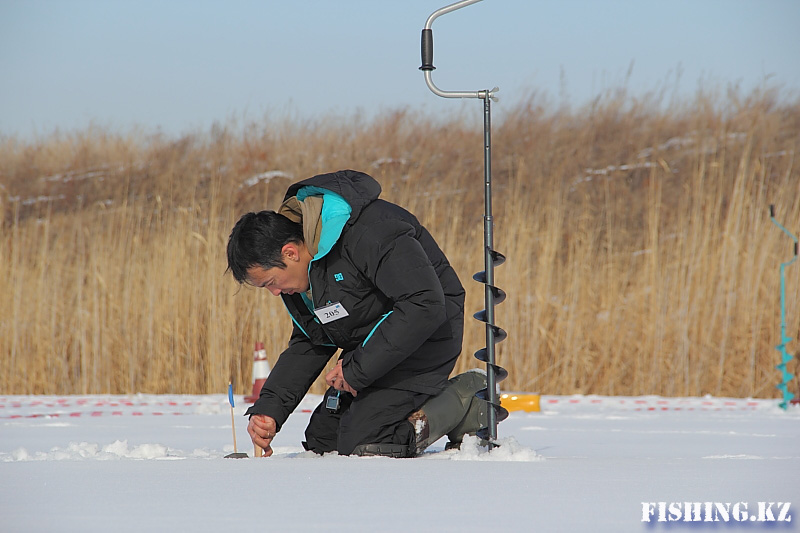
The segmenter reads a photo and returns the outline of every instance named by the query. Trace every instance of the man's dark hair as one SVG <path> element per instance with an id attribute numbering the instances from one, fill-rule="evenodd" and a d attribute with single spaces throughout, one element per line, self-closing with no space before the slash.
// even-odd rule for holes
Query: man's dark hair
<path id="1" fill-rule="evenodd" d="M 299 244 L 304 243 L 302 225 L 293 222 L 284 216 L 273 211 L 262 211 L 257 213 L 250 212 L 242 216 L 235 225 L 230 235 L 227 247 L 228 270 L 232 272 L 234 279 L 241 284 L 247 281 L 247 271 L 250 267 L 259 266 L 265 269 L 286 267 L 281 254 L 282 247 L 289 243 Z"/>

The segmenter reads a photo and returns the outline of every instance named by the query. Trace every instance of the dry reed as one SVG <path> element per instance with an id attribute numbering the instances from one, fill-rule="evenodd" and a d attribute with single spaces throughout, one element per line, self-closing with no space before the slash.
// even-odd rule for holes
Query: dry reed
<path id="1" fill-rule="evenodd" d="M 241 126 L 215 126 L 210 132 L 174 139 L 139 134 L 121 135 L 94 129 L 27 142 L 0 138 L 0 389 L 4 394 L 167 393 L 221 393 L 232 377 L 238 393 L 249 392 L 253 342 L 264 341 L 272 363 L 288 339 L 290 322 L 279 301 L 264 291 L 237 287 L 225 270 L 225 244 L 229 230 L 242 212 L 276 207 L 290 181 L 346 167 L 367 171 L 382 183 L 385 198 L 407 207 L 426 224 L 445 250 L 468 290 L 468 313 L 482 309 L 483 289 L 470 276 L 482 268 L 482 132 L 460 119 L 436 121 L 401 110 L 370 120 L 265 121 Z M 800 172 L 795 162 L 800 136 L 800 103 L 779 101 L 772 90 L 749 94 L 699 94 L 693 101 L 665 106 L 657 99 L 636 100 L 616 92 L 575 111 L 551 108 L 534 96 L 494 126 L 494 155 L 496 246 L 509 260 L 496 270 L 497 282 L 510 296 L 497 310 L 497 323 L 509 331 L 509 339 L 497 346 L 499 362 L 511 372 L 504 389 L 555 393 L 776 396 L 779 330 L 778 264 L 791 258 L 791 242 L 770 223 L 767 206 L 775 203 L 779 219 L 794 233 L 800 229 Z M 796 337 L 800 313 L 800 267 L 786 269 L 789 335 Z M 471 354 L 484 344 L 482 324 L 469 319 L 459 371 L 477 365 Z"/>

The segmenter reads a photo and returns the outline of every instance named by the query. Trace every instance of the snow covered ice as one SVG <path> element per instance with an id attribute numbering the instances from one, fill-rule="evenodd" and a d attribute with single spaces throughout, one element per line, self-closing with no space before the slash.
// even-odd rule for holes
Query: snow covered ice
<path id="1" fill-rule="evenodd" d="M 796 530 L 795 506 L 800 506 L 800 409 L 780 410 L 776 400 L 638 397 L 542 396 L 542 413 L 513 412 L 498 428 L 502 445 L 490 452 L 468 437 L 460 450 L 444 451 L 444 438 L 418 459 L 364 458 L 310 454 L 301 447 L 305 425 L 320 396 L 308 396 L 275 439 L 275 456 L 267 459 L 222 459 L 233 450 L 227 394 L 200 396 L 0 396 L 0 528 L 1 532 L 72 531 L 209 531 L 262 529 L 272 531 L 606 531 L 613 532 L 679 529 L 703 524 L 642 522 L 642 502 L 748 502 L 753 510 L 759 502 L 792 502 L 791 522 L 772 524 L 781 530 Z M 237 396 L 236 427 L 238 450 L 254 455 L 246 430 L 245 405 Z M 760 529 L 771 524 L 729 524 L 728 528 Z"/>

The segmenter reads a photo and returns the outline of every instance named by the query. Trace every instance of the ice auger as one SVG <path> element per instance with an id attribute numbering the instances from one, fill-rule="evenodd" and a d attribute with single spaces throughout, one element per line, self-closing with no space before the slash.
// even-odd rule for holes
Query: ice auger
<path id="1" fill-rule="evenodd" d="M 788 352 L 785 346 L 793 339 L 787 336 L 786 329 L 785 288 L 785 268 L 797 260 L 798 254 L 798 238 L 790 232 L 775 219 L 775 212 L 774 205 L 770 205 L 770 217 L 773 223 L 794 241 L 794 255 L 791 260 L 781 263 L 780 268 L 780 309 L 781 323 L 780 327 L 781 343 L 776 346 L 781 355 L 781 362 L 776 367 L 781 373 L 781 382 L 776 386 L 782 393 L 783 401 L 778 405 L 785 410 L 792 401 L 794 396 L 788 389 L 788 382 L 795 377 L 786 368 L 787 363 L 793 358 Z"/>
<path id="2" fill-rule="evenodd" d="M 486 346 L 475 353 L 475 357 L 486 364 L 487 374 L 487 388 L 477 392 L 476 396 L 489 402 L 492 408 L 487 410 L 486 427 L 478 431 L 478 436 L 488 442 L 489 449 L 496 445 L 497 437 L 497 424 L 508 417 L 508 411 L 500 405 L 497 383 L 506 378 L 509 372 L 495 363 L 495 345 L 507 337 L 507 333 L 495 324 L 494 307 L 505 300 L 506 296 L 505 292 L 494 284 L 494 267 L 500 265 L 505 261 L 505 257 L 493 248 L 493 227 L 491 181 L 491 119 L 490 100 L 498 101 L 495 94 L 499 89 L 475 91 L 442 91 L 432 82 L 433 60 L 433 35 L 431 27 L 433 22 L 437 17 L 478 2 L 482 0 L 463 0 L 439 9 L 429 16 L 422 31 L 421 42 L 422 70 L 428 87 L 436 95 L 447 98 L 477 98 L 483 100 L 484 116 L 484 189 L 485 196 L 484 217 L 484 258 L 485 270 L 475 274 L 472 278 L 485 285 L 485 309 L 474 314 L 474 318 L 485 323 L 486 337 Z"/>

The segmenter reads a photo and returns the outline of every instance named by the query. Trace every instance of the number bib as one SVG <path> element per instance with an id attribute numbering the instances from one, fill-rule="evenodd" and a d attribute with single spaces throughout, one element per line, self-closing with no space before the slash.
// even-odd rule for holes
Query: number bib
<path id="1" fill-rule="evenodd" d="M 314 312 L 322 324 L 326 324 L 333 321 L 349 316 L 349 314 L 343 306 L 338 302 L 315 309 Z"/>

